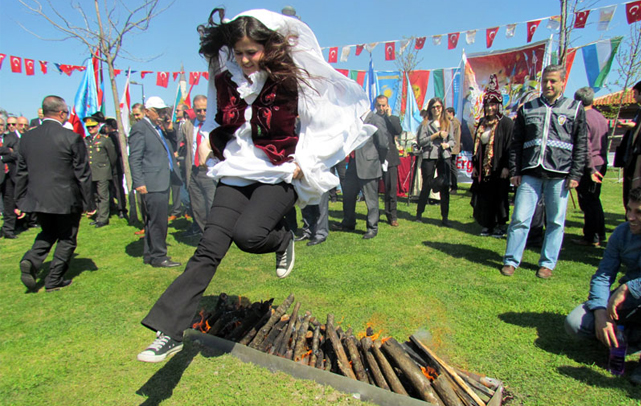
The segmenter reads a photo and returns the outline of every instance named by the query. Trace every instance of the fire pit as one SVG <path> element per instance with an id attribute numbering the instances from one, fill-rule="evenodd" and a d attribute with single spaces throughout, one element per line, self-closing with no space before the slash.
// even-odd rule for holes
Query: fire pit
<path id="1" fill-rule="evenodd" d="M 346 332 L 335 326 L 333 313 L 327 315 L 326 323 L 322 324 L 308 311 L 299 316 L 301 302 L 295 303 L 293 293 L 274 310 L 272 306 L 273 300 L 243 304 L 240 299 L 232 301 L 222 292 L 213 311 L 202 310 L 192 326 L 194 330 L 187 334 L 191 339 L 205 346 L 230 353 L 245 362 L 251 362 L 270 369 L 283 371 L 297 378 L 309 379 L 381 405 L 413 405 L 476 406 L 498 406 L 502 404 L 503 384 L 498 380 L 455 368 L 447 364 L 416 336 L 412 335 L 406 343 L 400 343 L 391 337 L 379 338 L 370 328 L 359 340 L 349 328 Z M 286 312 L 294 304 L 291 314 Z"/>

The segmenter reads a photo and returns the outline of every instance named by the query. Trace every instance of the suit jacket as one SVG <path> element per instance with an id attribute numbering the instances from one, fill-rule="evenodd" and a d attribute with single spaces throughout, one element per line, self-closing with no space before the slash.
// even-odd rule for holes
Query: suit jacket
<path id="1" fill-rule="evenodd" d="M 169 189 L 172 176 L 179 181 L 179 177 L 176 172 L 177 168 L 173 150 L 169 141 L 166 142 L 167 147 L 173 163 L 174 171 L 170 171 L 169 161 L 169 157 L 164 143 L 156 129 L 148 119 L 144 118 L 136 123 L 131 129 L 129 140 L 129 161 L 134 189 L 142 186 L 146 186 L 148 192 L 163 192 Z"/>
<path id="2" fill-rule="evenodd" d="M 65 128 L 58 122 L 54 120 L 44 120 L 41 125 L 25 133 L 21 138 L 16 177 L 15 198 L 17 207 L 24 212 L 36 212 L 56 214 L 68 214 L 94 210 L 95 206 L 91 188 L 91 174 L 86 147 L 81 136 Z"/>
<path id="3" fill-rule="evenodd" d="M 30 128 L 33 128 L 38 126 L 42 124 L 42 120 L 39 118 L 35 118 L 30 121 Z"/>
<path id="4" fill-rule="evenodd" d="M 389 116 L 385 115 L 381 116 L 385 121 L 388 132 L 388 151 L 386 157 L 387 162 L 389 167 L 400 166 L 400 161 L 398 149 L 394 138 L 402 133 L 402 128 L 399 117 L 393 115 Z"/>
<path id="5" fill-rule="evenodd" d="M 355 161 L 358 179 L 374 179 L 382 177 L 382 164 L 385 160 L 387 155 L 389 139 L 389 135 L 385 121 L 382 117 L 370 111 L 364 122 L 375 126 L 378 130 L 368 140 L 364 145 L 355 151 Z"/>
<path id="6" fill-rule="evenodd" d="M 7 132 L 7 133 L 0 135 L 0 157 L 2 164 L 6 164 L 8 166 L 9 172 L 6 176 L 15 182 L 15 178 L 19 151 L 19 139 L 14 132 Z M 0 168 L 0 169 L 4 174 L 4 168 Z"/>
<path id="7" fill-rule="evenodd" d="M 191 120 L 187 120 L 180 126 L 181 138 L 184 142 L 185 146 L 184 151 L 185 178 L 185 182 L 188 188 L 189 186 L 193 162 L 192 162 L 194 134 L 194 122 Z M 200 147 L 203 153 L 207 157 L 203 162 L 202 158 L 199 163 L 204 166 L 207 159 L 213 159 L 214 157 L 208 137 L 204 137 Z"/>

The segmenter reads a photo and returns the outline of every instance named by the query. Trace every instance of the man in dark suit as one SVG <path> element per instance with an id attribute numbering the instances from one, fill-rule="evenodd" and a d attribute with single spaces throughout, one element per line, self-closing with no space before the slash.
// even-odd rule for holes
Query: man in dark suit
<path id="1" fill-rule="evenodd" d="M 45 280 L 45 287 L 47 292 L 58 290 L 71 284 L 71 280 L 64 280 L 63 276 L 67 270 L 77 244 L 76 240 L 82 212 L 87 211 L 91 214 L 95 211 L 91 187 L 91 173 L 86 148 L 82 137 L 72 131 L 61 127 L 68 120 L 69 110 L 64 100 L 57 96 L 46 96 L 42 105 L 44 116 L 43 124 L 23 135 L 19 152 L 16 177 L 15 199 L 17 208 L 15 212 L 20 217 L 23 212 L 37 213 L 42 229 L 36 238 L 31 249 L 25 253 L 20 263 L 21 280 L 30 291 L 36 288 L 36 273 L 46 258 L 53 245 L 58 242 L 49 267 L 50 271 Z"/>
<path id="2" fill-rule="evenodd" d="M 400 163 L 399 153 L 396 144 L 396 137 L 401 134 L 402 128 L 399 117 L 391 114 L 391 110 L 386 96 L 380 94 L 376 99 L 375 109 L 377 114 L 385 120 L 387 130 L 388 142 L 388 148 L 385 160 L 387 163 L 383 169 L 383 178 L 385 189 L 384 199 L 385 205 L 385 214 L 390 225 L 394 227 L 398 227 L 397 214 L 398 173 L 398 167 Z"/>
<path id="3" fill-rule="evenodd" d="M 38 118 L 35 118 L 31 120 L 29 125 L 29 129 L 32 129 L 42 124 L 44 117 L 42 108 L 39 108 L 38 111 Z"/>
<path id="4" fill-rule="evenodd" d="M 161 128 L 167 107 L 161 98 L 153 96 L 146 101 L 144 111 L 145 117 L 132 126 L 129 138 L 129 160 L 131 171 L 133 187 L 142 197 L 146 211 L 143 262 L 156 267 L 178 267 L 180 263 L 172 261 L 167 255 L 166 241 L 168 225 L 168 211 L 170 182 L 172 176 L 178 176 L 174 153 Z"/>
<path id="5" fill-rule="evenodd" d="M 345 178 L 345 187 L 343 201 L 343 219 L 341 223 L 333 227 L 334 230 L 341 231 L 354 230 L 356 224 L 355 209 L 358 192 L 362 190 L 368 211 L 367 218 L 367 232 L 363 235 L 363 239 L 370 239 L 377 236 L 379 215 L 378 192 L 378 186 L 382 173 L 382 165 L 387 155 L 389 139 L 387 127 L 384 118 L 370 111 L 364 122 L 375 126 L 377 130 L 364 145 L 351 154 Z"/>
<path id="6" fill-rule="evenodd" d="M 0 189 L 3 199 L 3 218 L 2 235 L 8 239 L 15 239 L 16 222 L 14 193 L 16 170 L 16 166 L 18 155 L 19 139 L 14 130 L 4 133 L 4 120 L 2 120 L 2 132 L 0 135 L 0 169 L 3 179 L 0 183 Z"/>

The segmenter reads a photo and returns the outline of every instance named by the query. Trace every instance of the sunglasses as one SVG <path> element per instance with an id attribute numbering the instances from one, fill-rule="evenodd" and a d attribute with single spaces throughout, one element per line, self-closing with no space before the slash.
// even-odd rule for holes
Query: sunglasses
<path id="1" fill-rule="evenodd" d="M 15 126 L 18 124 L 16 123 L 7 123 L 7 126 Z"/>
<path id="2" fill-rule="evenodd" d="M 208 110 L 206 109 L 195 109 L 194 111 L 198 113 L 202 112 L 206 112 Z"/>
<path id="3" fill-rule="evenodd" d="M 86 126 L 87 129 L 91 129 L 96 127 L 98 126 L 93 125 L 91 126 Z"/>

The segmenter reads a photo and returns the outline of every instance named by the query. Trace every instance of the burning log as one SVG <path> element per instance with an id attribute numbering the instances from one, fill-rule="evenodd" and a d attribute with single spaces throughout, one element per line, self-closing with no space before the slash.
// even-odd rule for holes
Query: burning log
<path id="1" fill-rule="evenodd" d="M 240 324 L 225 337 L 228 340 L 237 342 L 240 338 L 247 334 L 249 329 L 256 325 L 258 321 L 263 319 L 265 315 L 271 313 L 271 307 L 273 300 L 273 298 L 266 302 L 256 302 L 251 305 L 246 313 L 246 316 L 242 320 Z"/>
<path id="2" fill-rule="evenodd" d="M 382 344 L 380 340 L 377 340 L 371 347 L 371 351 L 372 351 L 384 376 L 390 387 L 393 392 L 404 395 L 410 396 L 402 385 L 398 377 L 395 373 L 392 367 L 387 359 L 380 349 L 380 347 Z"/>
<path id="3" fill-rule="evenodd" d="M 276 340 L 272 349 L 271 354 L 281 355 L 285 355 L 288 347 L 290 338 L 294 330 L 295 323 L 298 321 L 298 312 L 302 303 L 298 302 L 295 305 L 288 324 Z"/>
<path id="4" fill-rule="evenodd" d="M 367 375 L 362 361 L 360 355 L 358 348 L 358 342 L 354 336 L 350 334 L 351 335 L 346 336 L 343 342 L 348 351 L 352 365 L 352 367 L 358 380 L 367 383 L 371 383 Z M 351 334 L 351 329 L 347 331 Z"/>
<path id="5" fill-rule="evenodd" d="M 294 300 L 294 296 L 292 292 L 279 307 L 273 313 L 268 321 L 260 330 L 256 335 L 249 345 L 251 348 L 258 349 L 266 338 L 270 330 L 288 310 Z"/>
<path id="6" fill-rule="evenodd" d="M 330 341 L 336 356 L 338 368 L 342 374 L 352 379 L 356 380 L 356 377 L 354 373 L 351 368 L 345 352 L 344 348 L 339 339 L 336 331 L 334 327 L 334 315 L 330 313 L 327 316 L 327 323 L 326 334 Z"/>
<path id="7" fill-rule="evenodd" d="M 288 323 L 290 315 L 284 314 L 275 326 L 269 331 L 269 333 L 262 343 L 259 349 L 260 351 L 267 352 L 274 345 L 274 341 L 276 340 L 278 336 Z"/>
<path id="8" fill-rule="evenodd" d="M 426 346 L 416 337 L 412 335 L 410 339 L 429 359 L 440 367 L 442 371 L 448 374 L 451 379 L 455 382 L 457 386 L 479 406 L 487 406 L 478 396 L 460 377 L 454 369 L 444 362 L 430 349 Z M 459 392 L 459 397 L 463 398 Z"/>
<path id="9" fill-rule="evenodd" d="M 321 349 L 319 349 L 315 364 L 314 365 L 315 368 L 323 370 L 325 367 L 324 355 L 324 351 Z M 310 364 L 311 366 L 311 362 L 310 360 Z"/>
<path id="10" fill-rule="evenodd" d="M 311 316 L 311 312 L 307 311 L 304 316 L 297 334 L 297 339 L 294 345 L 293 360 L 299 362 L 303 359 L 303 354 L 307 352 L 307 339 L 306 334 L 309 327 L 309 320 Z"/>
<path id="11" fill-rule="evenodd" d="M 395 339 L 390 337 L 382 346 L 382 348 L 389 357 L 389 358 L 393 360 L 417 391 L 422 400 L 439 405 L 443 404 L 437 396 L 431 386 L 431 383 L 421 370 L 410 358 L 401 346 Z"/>
<path id="12" fill-rule="evenodd" d="M 250 342 L 256 335 L 261 327 L 267 323 L 271 317 L 273 311 L 270 307 L 264 314 L 258 322 L 251 328 L 239 342 L 239 344 L 248 346 Z"/>
<path id="13" fill-rule="evenodd" d="M 466 376 L 472 380 L 479 383 L 489 389 L 495 392 L 500 386 L 504 386 L 502 381 L 482 375 L 463 370 L 458 368 L 454 368 L 461 377 Z"/>
<path id="14" fill-rule="evenodd" d="M 386 381 L 380 368 L 372 352 L 373 343 L 369 335 L 361 339 L 361 347 L 366 360 L 368 365 L 368 370 L 374 378 L 373 381 L 379 387 L 390 391 L 390 388 Z"/>

